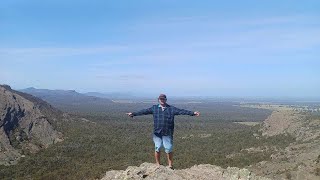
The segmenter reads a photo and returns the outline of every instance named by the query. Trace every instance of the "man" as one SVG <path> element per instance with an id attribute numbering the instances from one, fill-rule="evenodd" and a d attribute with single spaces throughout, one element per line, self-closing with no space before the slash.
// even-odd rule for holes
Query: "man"
<path id="1" fill-rule="evenodd" d="M 154 122 L 154 126 L 153 139 L 155 146 L 155 160 L 157 165 L 160 166 L 160 148 L 163 146 L 167 155 L 168 165 L 169 168 L 173 169 L 173 154 L 172 150 L 173 146 L 174 119 L 174 115 L 182 115 L 199 116 L 200 112 L 196 111 L 196 112 L 191 111 L 177 108 L 166 103 L 167 102 L 167 98 L 165 94 L 161 94 L 158 98 L 159 104 L 153 106 L 147 109 L 142 110 L 137 112 L 133 112 L 125 113 L 130 117 L 142 115 L 153 114 Z"/>

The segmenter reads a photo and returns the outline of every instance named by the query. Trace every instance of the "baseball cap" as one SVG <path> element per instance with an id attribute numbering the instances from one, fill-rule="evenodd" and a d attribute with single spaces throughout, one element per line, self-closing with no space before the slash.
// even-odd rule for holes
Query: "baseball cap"
<path id="1" fill-rule="evenodd" d="M 166 99 L 167 98 L 165 94 L 160 94 L 159 97 L 159 99 L 163 98 Z"/>

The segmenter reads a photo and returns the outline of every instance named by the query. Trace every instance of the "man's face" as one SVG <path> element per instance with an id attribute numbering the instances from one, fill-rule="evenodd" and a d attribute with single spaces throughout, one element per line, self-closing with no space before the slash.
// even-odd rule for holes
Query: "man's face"
<path id="1" fill-rule="evenodd" d="M 165 98 L 160 98 L 158 99 L 160 104 L 162 105 L 166 104 L 167 99 Z"/>

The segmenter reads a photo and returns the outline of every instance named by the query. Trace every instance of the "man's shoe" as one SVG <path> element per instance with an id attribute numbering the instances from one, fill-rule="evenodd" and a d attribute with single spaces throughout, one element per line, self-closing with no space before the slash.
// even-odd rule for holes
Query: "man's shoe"
<path id="1" fill-rule="evenodd" d="M 173 166 L 167 166 L 171 169 L 174 170 Z"/>

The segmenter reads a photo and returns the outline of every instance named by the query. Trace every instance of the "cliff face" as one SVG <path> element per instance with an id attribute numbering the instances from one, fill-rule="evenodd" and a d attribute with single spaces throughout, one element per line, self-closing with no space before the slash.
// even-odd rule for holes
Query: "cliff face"
<path id="1" fill-rule="evenodd" d="M 10 165 L 11 164 L 15 164 L 21 156 L 23 151 L 33 153 L 38 151 L 42 148 L 45 148 L 52 144 L 63 140 L 61 133 L 54 129 L 52 122 L 57 120 L 54 116 L 60 112 L 53 108 L 48 104 L 40 99 L 34 97 L 30 95 L 18 92 L 13 90 L 8 86 L 4 85 L 0 85 L 0 164 Z"/>
<path id="2" fill-rule="evenodd" d="M 106 176 L 101 179 L 103 180 L 122 179 L 129 179 L 136 180 L 140 179 L 157 180 L 188 180 L 192 179 L 205 180 L 240 180 L 238 179 L 245 180 L 267 180 L 268 178 L 257 176 L 253 174 L 247 169 L 241 169 L 234 167 L 230 167 L 226 169 L 220 168 L 222 167 L 207 164 L 197 165 L 187 169 L 176 170 L 172 170 L 164 166 L 157 167 L 155 164 L 149 163 L 142 163 L 139 167 L 135 166 L 129 166 L 126 170 L 114 171 L 116 170 L 106 172 Z"/>
<path id="3" fill-rule="evenodd" d="M 320 118 L 313 118 L 307 113 L 296 111 L 292 108 L 288 107 L 280 107 L 274 106 L 269 109 L 274 110 L 270 117 L 265 120 L 260 131 L 261 131 L 263 136 L 269 137 L 281 134 L 289 135 L 295 138 L 296 140 L 283 150 L 281 150 L 271 155 L 271 161 L 264 161 L 252 166 L 251 170 L 257 174 L 269 177 L 273 179 L 297 179 L 320 180 Z"/>

